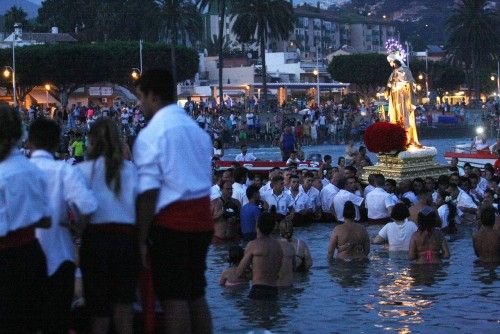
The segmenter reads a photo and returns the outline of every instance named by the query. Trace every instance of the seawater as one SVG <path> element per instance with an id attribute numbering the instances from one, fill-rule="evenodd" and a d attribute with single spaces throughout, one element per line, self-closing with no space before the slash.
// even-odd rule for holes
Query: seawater
<path id="1" fill-rule="evenodd" d="M 248 299 L 249 285 L 233 290 L 218 286 L 220 274 L 227 266 L 227 246 L 210 247 L 207 263 L 207 297 L 211 309 L 215 333 L 244 333 L 268 330 L 274 333 L 495 333 L 500 333 L 500 268 L 482 265 L 476 262 L 472 245 L 472 231 L 469 227 L 459 226 L 459 233 L 448 240 L 452 258 L 439 265 L 413 265 L 407 260 L 390 256 L 385 246 L 372 246 L 369 262 L 362 264 L 347 264 L 337 261 L 328 261 L 326 257 L 328 243 L 334 224 L 314 224 L 307 227 L 295 228 L 295 237 L 304 240 L 310 248 L 314 263 L 309 273 L 297 275 L 293 288 L 281 292 L 278 300 L 273 302 L 258 302 Z M 333 154 L 334 159 L 344 154 L 344 146 L 319 146 L 305 149 L 308 153 Z M 441 155 L 438 161 L 443 162 L 442 153 L 453 146 L 456 140 L 423 140 L 424 145 L 437 147 Z M 276 148 L 251 149 L 260 159 L 279 159 L 279 153 Z M 381 226 L 368 226 L 371 238 L 377 234 Z M 234 156 L 239 150 L 227 150 L 226 157 Z"/>

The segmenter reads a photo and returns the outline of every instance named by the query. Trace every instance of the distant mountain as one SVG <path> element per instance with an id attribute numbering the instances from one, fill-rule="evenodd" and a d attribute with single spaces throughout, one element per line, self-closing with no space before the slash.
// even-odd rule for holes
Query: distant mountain
<path id="1" fill-rule="evenodd" d="M 0 0 L 0 15 L 3 15 L 2 16 L 13 6 L 21 7 L 28 15 L 28 18 L 32 18 L 37 16 L 38 14 L 38 8 L 40 8 L 40 5 L 28 0 Z"/>

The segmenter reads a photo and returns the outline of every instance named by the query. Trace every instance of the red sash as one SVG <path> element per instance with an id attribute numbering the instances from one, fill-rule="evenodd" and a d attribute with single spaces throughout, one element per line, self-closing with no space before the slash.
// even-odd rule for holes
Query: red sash
<path id="1" fill-rule="evenodd" d="M 12 248 L 18 248 L 26 245 L 36 240 L 35 233 L 35 227 L 25 227 L 27 228 L 22 228 L 15 231 L 10 232 L 5 236 L 0 238 L 0 251 L 6 250 Z"/>
<path id="2" fill-rule="evenodd" d="M 155 223 L 159 226 L 169 229 L 184 232 L 206 232 L 213 231 L 213 221 L 211 213 L 210 198 L 207 196 L 202 198 L 191 200 L 174 202 L 161 210 L 155 217 Z"/>

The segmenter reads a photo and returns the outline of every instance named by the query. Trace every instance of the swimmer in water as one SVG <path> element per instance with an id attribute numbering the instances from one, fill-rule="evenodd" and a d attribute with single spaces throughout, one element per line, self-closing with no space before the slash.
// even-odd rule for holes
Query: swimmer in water
<path id="1" fill-rule="evenodd" d="M 475 253 L 481 262 L 496 263 L 500 262 L 500 232 L 493 229 L 495 222 L 495 210 L 492 206 L 481 210 L 481 214 L 480 218 L 481 226 L 478 232 L 473 235 L 473 244 Z"/>
<path id="2" fill-rule="evenodd" d="M 433 264 L 440 263 L 441 259 L 446 259 L 450 258 L 450 255 L 447 243 L 443 236 L 442 232 L 437 228 L 440 224 L 440 221 L 435 210 L 427 205 L 419 212 L 417 222 L 418 230 L 413 235 L 410 241 L 409 256 L 409 260 L 416 260 L 416 263 L 423 264 Z"/>
<path id="3" fill-rule="evenodd" d="M 231 266 L 222 272 L 220 280 L 220 285 L 228 287 L 232 286 L 236 286 L 248 283 L 249 279 L 245 276 L 247 276 L 245 272 L 234 281 L 230 280 L 231 275 L 235 273 L 238 265 L 243 258 L 244 254 L 244 249 L 240 246 L 230 246 L 228 254 L 228 261 Z"/>
<path id="4" fill-rule="evenodd" d="M 257 225 L 257 238 L 249 242 L 245 250 L 245 254 L 236 271 L 229 275 L 228 279 L 234 282 L 239 278 L 250 265 L 252 266 L 252 287 L 249 297 L 253 299 L 262 300 L 271 300 L 276 299 L 278 294 L 277 283 L 279 272 L 283 257 L 283 252 L 278 241 L 269 236 L 274 229 L 275 225 L 272 215 L 264 211 L 259 218 Z"/>
<path id="5" fill-rule="evenodd" d="M 355 222 L 356 212 L 354 204 L 350 201 L 347 201 L 344 206 L 343 214 L 344 218 L 344 223 L 334 228 L 328 248 L 328 259 L 332 259 L 336 248 L 338 251 L 337 258 L 345 261 L 362 260 L 366 260 L 370 250 L 370 241 L 368 233 L 364 226 Z"/>

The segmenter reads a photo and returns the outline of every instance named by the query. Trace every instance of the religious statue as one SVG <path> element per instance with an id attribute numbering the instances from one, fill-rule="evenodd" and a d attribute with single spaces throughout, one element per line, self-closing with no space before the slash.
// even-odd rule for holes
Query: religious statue
<path id="1" fill-rule="evenodd" d="M 422 147 L 418 140 L 416 123 L 414 109 L 415 111 L 414 94 L 416 86 L 415 81 L 410 70 L 405 64 L 402 58 L 398 54 L 392 53 L 386 58 L 393 69 L 387 84 L 386 97 L 389 101 L 389 114 L 390 122 L 401 125 L 407 131 L 407 146 Z"/>

